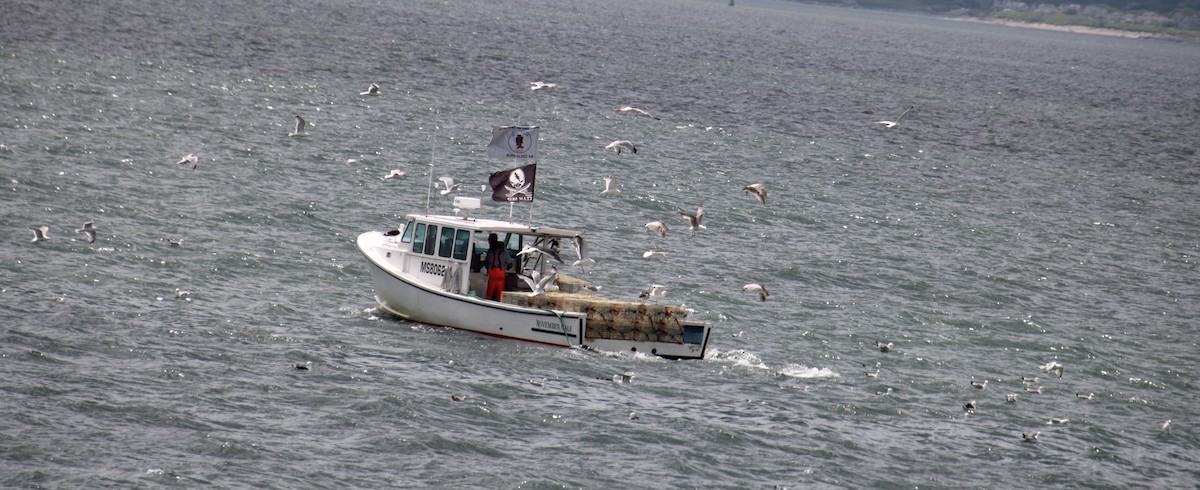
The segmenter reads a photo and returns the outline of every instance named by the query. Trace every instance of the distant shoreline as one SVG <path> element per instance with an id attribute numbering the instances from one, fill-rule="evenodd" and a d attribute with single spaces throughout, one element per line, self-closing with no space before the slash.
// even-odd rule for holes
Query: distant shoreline
<path id="1" fill-rule="evenodd" d="M 1071 25 L 1063 25 L 1027 22 L 1000 19 L 984 18 L 953 17 L 949 19 L 962 21 L 1046 30 L 1091 34 L 1139 39 L 1144 38 L 1171 40 L 1187 40 L 1181 37 L 1162 34 L 1085 26 Z"/>

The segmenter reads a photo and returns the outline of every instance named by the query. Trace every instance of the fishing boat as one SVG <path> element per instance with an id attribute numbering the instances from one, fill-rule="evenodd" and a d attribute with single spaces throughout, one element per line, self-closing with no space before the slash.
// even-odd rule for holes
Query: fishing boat
<path id="1" fill-rule="evenodd" d="M 519 275 L 550 277 L 558 266 L 570 267 L 568 262 L 559 263 L 552 253 L 521 253 L 530 248 L 555 252 L 563 245 L 586 239 L 580 231 L 491 219 L 468 217 L 470 210 L 479 208 L 479 199 L 455 197 L 455 208 L 468 212 L 462 215 L 409 214 L 398 228 L 386 231 L 369 231 L 357 236 L 357 246 L 370 266 L 378 309 L 397 317 L 424 324 L 446 326 L 487 335 L 551 345 L 617 352 L 644 353 L 672 359 L 698 359 L 704 356 L 711 329 L 707 323 L 689 320 L 685 308 L 649 302 L 612 300 L 602 297 L 588 281 L 558 271 L 555 283 L 537 291 Z M 499 301 L 484 299 L 488 278 L 484 264 L 490 235 L 494 233 L 511 259 L 512 270 L 506 271 L 504 290 Z"/>
<path id="2" fill-rule="evenodd" d="M 572 244 L 583 264 L 586 239 L 581 231 L 532 224 L 537 164 L 538 126 L 496 126 L 486 152 L 490 158 L 516 159 L 533 163 L 491 173 L 488 180 L 493 192 L 492 201 L 509 203 L 508 220 L 481 218 L 481 199 L 454 195 L 454 215 L 431 214 L 428 196 L 425 213 L 409 214 L 397 229 L 365 232 L 357 237 L 356 245 L 369 263 L 379 309 L 400 318 L 424 324 L 446 326 L 487 335 L 558 346 L 618 352 L 642 353 L 675 359 L 698 359 L 704 356 L 711 329 L 707 323 L 689 320 L 683 307 L 644 301 L 625 301 L 603 298 L 591 283 L 558 270 L 558 265 L 567 266 L 560 253 L 564 244 Z M 503 271 L 503 286 L 500 292 L 501 268 L 494 264 L 496 283 L 489 289 L 489 274 L 484 266 L 492 242 L 499 242 L 492 262 L 508 262 L 510 269 Z M 530 223 L 515 222 L 511 213 L 516 202 L 530 203 Z M 443 195 L 455 190 L 453 179 L 445 177 Z M 426 195 L 432 196 L 432 171 Z"/>

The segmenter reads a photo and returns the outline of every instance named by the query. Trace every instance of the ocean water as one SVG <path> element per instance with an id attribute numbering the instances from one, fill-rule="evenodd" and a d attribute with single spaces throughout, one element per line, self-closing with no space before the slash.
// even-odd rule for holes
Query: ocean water
<path id="1" fill-rule="evenodd" d="M 1196 403 L 1200 233 L 1200 47 L 1190 44 L 1032 30 L 920 16 L 766 1 L 467 1 L 51 2 L 8 0 L 0 19 L 0 409 L 0 486 L 12 488 L 415 488 L 1180 488 L 1200 485 Z M 369 273 L 352 240 L 363 231 L 394 227 L 407 212 L 450 212 L 449 201 L 429 192 L 430 177 L 450 174 L 470 194 L 507 163 L 484 155 L 493 125 L 541 126 L 537 201 L 511 210 L 516 217 L 587 232 L 598 264 L 583 275 L 612 297 L 632 298 L 652 283 L 715 327 L 706 360 L 684 361 L 546 347 L 406 322 L 375 311 Z M 706 229 L 692 236 L 675 210 L 704 206 Z M 769 186 L 767 206 L 740 190 L 753 181 Z M 308 138 L 288 138 L 295 113 L 309 120 Z M 634 141 L 640 152 L 617 154 L 603 148 L 618 138 Z M 673 227 L 662 240 L 641 229 L 655 219 Z M 89 219 L 101 232 L 93 244 L 74 231 Z M 620 197 L 598 196 L 607 176 L 619 179 Z M 49 225 L 51 240 L 32 244 L 29 226 Z M 643 107 L 662 120 L 617 113 L 624 104 Z M 740 288 L 749 281 L 768 287 L 766 303 Z M 879 126 L 911 105 L 918 107 L 892 129 Z M 484 216 L 507 217 L 508 207 L 485 202 Z M 643 250 L 671 249 L 665 260 L 643 260 Z M 612 373 L 635 371 L 633 383 L 612 383 Z M 1039 368 L 1053 361 L 1064 366 L 1062 378 Z M 381 84 L 380 96 L 359 96 L 372 81 Z M 196 169 L 175 163 L 189 153 L 198 156 Z M 531 92 L 537 79 L 559 86 Z"/>

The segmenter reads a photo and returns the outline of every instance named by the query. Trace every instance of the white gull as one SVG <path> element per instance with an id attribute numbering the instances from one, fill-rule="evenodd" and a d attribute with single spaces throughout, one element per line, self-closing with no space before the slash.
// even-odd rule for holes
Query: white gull
<path id="1" fill-rule="evenodd" d="M 307 123 L 301 116 L 295 114 L 295 126 L 293 131 L 289 133 L 289 137 L 298 137 L 307 136 L 307 133 L 304 131 Z"/>

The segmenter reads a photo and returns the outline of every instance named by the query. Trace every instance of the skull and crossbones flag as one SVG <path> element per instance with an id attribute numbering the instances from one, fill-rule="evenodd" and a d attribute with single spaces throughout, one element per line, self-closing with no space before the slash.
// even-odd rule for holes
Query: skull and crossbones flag
<path id="1" fill-rule="evenodd" d="M 492 200 L 500 202 L 530 202 L 534 200 L 534 188 L 537 163 L 527 165 L 493 173 L 488 180 L 493 191 Z"/>

